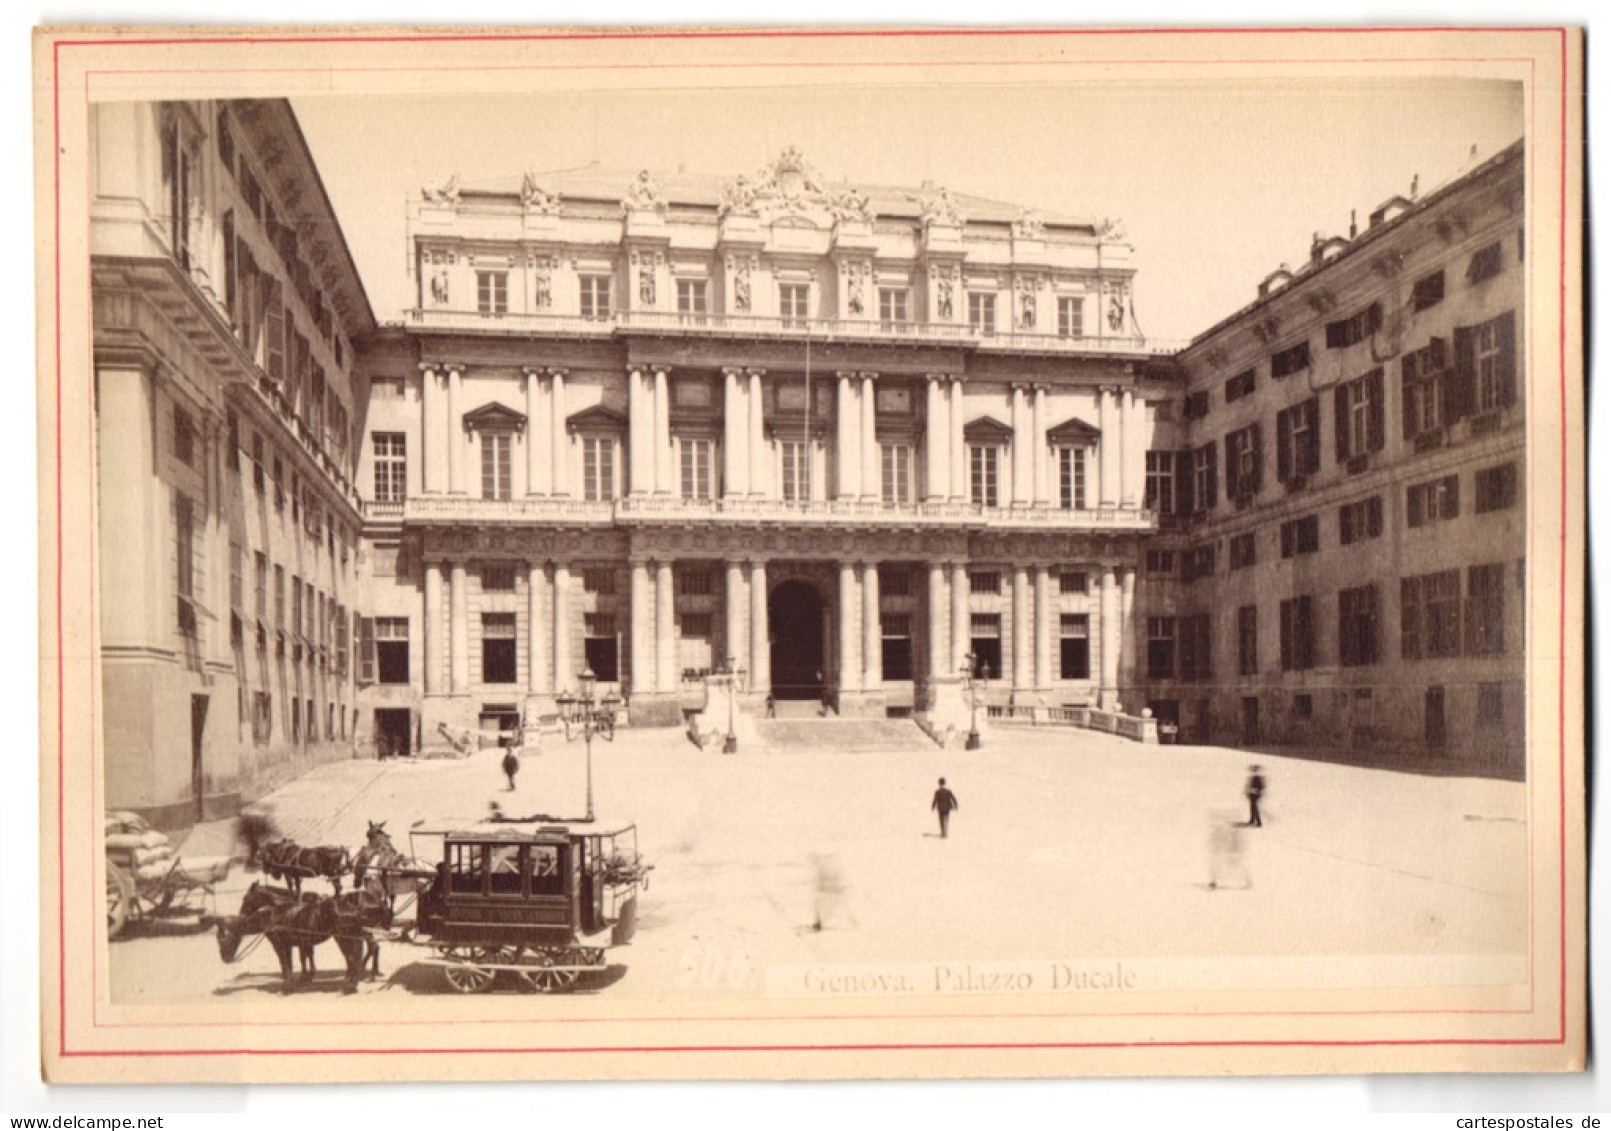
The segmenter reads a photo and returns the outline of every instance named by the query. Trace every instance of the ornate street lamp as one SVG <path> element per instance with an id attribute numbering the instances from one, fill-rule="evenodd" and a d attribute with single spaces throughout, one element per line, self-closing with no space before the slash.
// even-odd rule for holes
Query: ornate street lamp
<path id="1" fill-rule="evenodd" d="M 580 695 L 564 693 L 555 698 L 568 742 L 580 737 L 584 739 L 586 746 L 586 821 L 593 821 L 595 817 L 591 749 L 593 735 L 598 734 L 608 741 L 613 741 L 616 715 L 622 702 L 612 691 L 601 700 L 595 698 L 597 678 L 590 668 L 584 670 L 579 678 Z"/>
<path id="2" fill-rule="evenodd" d="M 736 658 L 729 656 L 722 671 L 730 677 L 728 698 L 729 702 L 729 725 L 723 748 L 724 754 L 734 754 L 738 752 L 738 738 L 736 732 L 736 702 L 738 694 L 742 691 L 742 683 L 745 672 L 737 663 Z"/>
<path id="3" fill-rule="evenodd" d="M 982 740 L 977 721 L 977 714 L 980 695 L 987 689 L 989 674 L 989 665 L 985 664 L 980 675 L 978 671 L 978 656 L 970 651 L 964 657 L 965 670 L 963 676 L 963 684 L 969 700 L 970 708 L 970 730 L 966 739 L 965 750 L 977 750 L 982 748 Z"/>

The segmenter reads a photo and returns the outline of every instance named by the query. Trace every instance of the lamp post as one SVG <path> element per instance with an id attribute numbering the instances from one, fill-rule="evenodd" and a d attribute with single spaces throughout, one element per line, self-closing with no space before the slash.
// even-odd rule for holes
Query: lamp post
<path id="1" fill-rule="evenodd" d="M 738 752 L 738 738 L 736 732 L 736 699 L 742 689 L 743 669 L 737 665 L 736 658 L 729 656 L 722 671 L 729 677 L 729 689 L 728 693 L 729 707 L 728 731 L 722 748 L 725 754 L 733 754 Z"/>
<path id="2" fill-rule="evenodd" d="M 583 738 L 586 748 L 586 821 L 595 820 L 591 750 L 593 736 L 598 733 L 607 741 L 613 741 L 616 715 L 622 701 L 612 691 L 600 701 L 595 697 L 597 678 L 590 668 L 584 670 L 579 678 L 580 695 L 562 694 L 556 698 L 567 741 Z"/>
<path id="3" fill-rule="evenodd" d="M 979 695 L 987 688 L 989 672 L 988 663 L 984 667 L 982 676 L 977 674 L 978 656 L 971 651 L 964 656 L 965 670 L 963 676 L 964 688 L 968 695 L 970 707 L 970 730 L 966 739 L 965 750 L 977 750 L 982 748 L 982 740 L 977 721 L 977 714 Z"/>

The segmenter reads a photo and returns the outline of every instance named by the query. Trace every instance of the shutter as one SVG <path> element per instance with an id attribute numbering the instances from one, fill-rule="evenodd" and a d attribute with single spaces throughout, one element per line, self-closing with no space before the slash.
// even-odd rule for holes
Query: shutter
<path id="1" fill-rule="evenodd" d="M 1215 445 L 1210 444 L 1206 446 L 1208 458 L 1206 499 L 1204 505 L 1204 509 L 1213 509 L 1217 504 L 1218 486 L 1217 449 Z"/>
<path id="2" fill-rule="evenodd" d="M 1307 425 L 1307 452 L 1300 468 L 1301 473 L 1307 474 L 1318 472 L 1320 467 L 1320 398 L 1316 396 L 1310 398 L 1303 407 Z"/>
<path id="3" fill-rule="evenodd" d="M 1291 670 L 1293 623 L 1293 604 L 1289 601 L 1283 601 L 1280 606 L 1280 642 L 1281 666 L 1283 670 Z"/>
<path id="4" fill-rule="evenodd" d="M 1455 331 L 1455 363 L 1452 370 L 1446 370 L 1445 422 L 1453 422 L 1469 415 L 1474 398 L 1475 374 L 1475 333 L 1472 328 L 1458 327 Z"/>
<path id="5" fill-rule="evenodd" d="M 1412 528 L 1422 525 L 1424 521 L 1424 489 L 1417 487 L 1409 487 L 1406 494 L 1407 502 L 1407 525 Z"/>
<path id="6" fill-rule="evenodd" d="M 1373 452 L 1382 450 L 1385 445 L 1385 390 L 1384 373 L 1381 368 L 1377 368 L 1367 375 L 1365 379 L 1369 401 L 1367 450 Z"/>
<path id="7" fill-rule="evenodd" d="M 1517 356 L 1514 312 L 1508 312 L 1496 320 L 1496 335 L 1498 340 L 1497 377 L 1499 403 L 1506 406 L 1515 404 L 1517 391 Z"/>
<path id="8" fill-rule="evenodd" d="M 1262 488 L 1262 428 L 1261 423 L 1255 423 L 1252 427 L 1252 434 L 1253 472 L 1251 487 L 1253 493 L 1259 492 Z"/>
<path id="9" fill-rule="evenodd" d="M 1371 305 L 1367 313 L 1367 319 L 1366 334 L 1373 334 L 1381 329 L 1384 321 L 1382 304 L 1378 302 Z"/>
<path id="10" fill-rule="evenodd" d="M 1344 384 L 1336 387 L 1334 394 L 1335 420 L 1334 422 L 1336 461 L 1339 465 L 1346 463 L 1349 457 L 1347 397 L 1346 391 L 1348 386 Z"/>
<path id="11" fill-rule="evenodd" d="M 1240 493 L 1243 486 L 1238 480 L 1239 468 L 1237 455 L 1239 449 L 1232 443 L 1237 437 L 1237 433 L 1228 433 L 1223 439 L 1227 472 L 1226 492 L 1228 497 L 1234 497 Z"/>
<path id="12" fill-rule="evenodd" d="M 359 619 L 359 681 L 363 683 L 375 683 L 376 663 L 376 654 L 374 632 L 374 619 L 368 617 Z"/>
<path id="13" fill-rule="evenodd" d="M 1181 515 L 1191 515 L 1195 510 L 1193 499 L 1193 459 L 1191 451 L 1177 451 L 1174 455 L 1174 467 L 1176 483 L 1176 512 Z"/>
<path id="14" fill-rule="evenodd" d="M 1383 530 L 1383 501 L 1381 496 L 1375 496 L 1368 500 L 1367 507 L 1367 522 L 1369 536 L 1373 538 L 1381 535 Z"/>
<path id="15" fill-rule="evenodd" d="M 1347 321 L 1343 320 L 1326 324 L 1326 344 L 1328 349 L 1343 347 L 1348 344 L 1346 337 Z"/>
<path id="16" fill-rule="evenodd" d="M 1460 512 L 1459 487 L 1459 476 L 1455 475 L 1445 476 L 1446 497 L 1448 501 L 1448 513 L 1439 518 L 1457 518 Z"/>
<path id="17" fill-rule="evenodd" d="M 1415 359 L 1413 354 L 1406 354 L 1401 361 L 1401 391 L 1402 437 L 1406 442 L 1412 440 L 1416 434 L 1417 430 L 1412 392 L 1415 381 Z"/>
<path id="18" fill-rule="evenodd" d="M 1302 411 L 1300 407 L 1284 410 L 1278 414 L 1277 445 L 1277 479 L 1284 483 L 1294 475 L 1292 453 L 1291 432 L 1295 414 Z"/>

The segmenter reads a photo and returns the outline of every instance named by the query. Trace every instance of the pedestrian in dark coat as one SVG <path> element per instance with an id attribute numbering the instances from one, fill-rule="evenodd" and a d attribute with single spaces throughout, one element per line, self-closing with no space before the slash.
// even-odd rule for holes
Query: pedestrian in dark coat
<path id="1" fill-rule="evenodd" d="M 938 787 L 933 797 L 931 809 L 938 813 L 941 838 L 947 838 L 950 815 L 955 810 L 959 808 L 959 803 L 954 793 L 947 788 L 945 778 L 939 778 Z"/>
<path id="2" fill-rule="evenodd" d="M 520 768 L 519 758 L 514 749 L 508 749 L 505 754 L 502 761 L 502 768 L 508 779 L 508 791 L 514 792 L 516 788 L 515 780 Z"/>
<path id="3" fill-rule="evenodd" d="M 1244 792 L 1249 804 L 1249 814 L 1248 827 L 1262 827 L 1260 808 L 1260 801 L 1265 791 L 1266 785 L 1259 765 L 1255 764 L 1249 767 L 1249 776 L 1245 785 Z"/>

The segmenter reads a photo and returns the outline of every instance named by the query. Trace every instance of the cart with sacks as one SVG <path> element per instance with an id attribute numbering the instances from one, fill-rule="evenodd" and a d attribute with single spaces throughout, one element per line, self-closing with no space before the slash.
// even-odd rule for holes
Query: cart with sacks
<path id="1" fill-rule="evenodd" d="M 141 816 L 128 812 L 111 812 L 105 818 L 106 885 L 108 938 L 117 938 L 131 921 L 157 916 L 197 915 L 203 918 L 213 911 L 216 887 L 227 878 L 235 859 L 229 856 L 180 856 L 165 834 L 151 828 Z"/>

